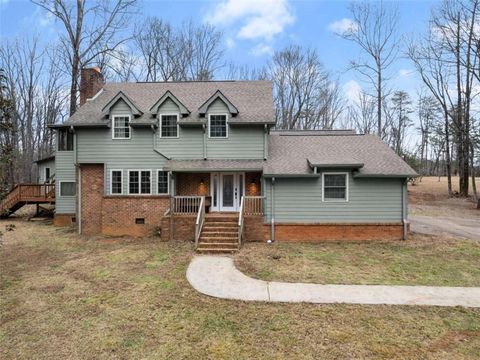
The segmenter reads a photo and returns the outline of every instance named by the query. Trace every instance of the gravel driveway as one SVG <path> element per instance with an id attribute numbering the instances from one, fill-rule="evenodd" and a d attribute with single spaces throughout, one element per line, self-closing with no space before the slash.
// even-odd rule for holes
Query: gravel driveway
<path id="1" fill-rule="evenodd" d="M 450 217 L 435 217 L 429 216 L 411 215 L 409 218 L 411 225 L 411 231 L 422 234 L 437 235 L 445 234 L 475 240 L 480 240 L 480 219 L 469 219 Z"/>

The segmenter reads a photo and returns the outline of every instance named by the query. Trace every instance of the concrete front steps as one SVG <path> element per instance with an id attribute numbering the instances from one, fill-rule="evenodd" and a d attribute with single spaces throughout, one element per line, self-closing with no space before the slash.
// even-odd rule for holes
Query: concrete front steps
<path id="1" fill-rule="evenodd" d="M 197 253 L 218 254 L 232 253 L 239 250 L 238 241 L 238 214 L 206 214 L 204 223 L 197 248 Z"/>

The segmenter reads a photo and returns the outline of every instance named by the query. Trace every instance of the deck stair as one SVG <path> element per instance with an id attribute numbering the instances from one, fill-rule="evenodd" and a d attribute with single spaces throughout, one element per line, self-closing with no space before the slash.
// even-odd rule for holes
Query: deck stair
<path id="1" fill-rule="evenodd" d="M 25 205 L 30 204 L 55 204 L 55 184 L 50 184 L 46 183 L 44 184 L 20 184 L 15 186 L 0 203 L 0 218 L 4 218 L 7 217 Z"/>
<path id="2" fill-rule="evenodd" d="M 197 252 L 214 254 L 221 253 L 232 253 L 239 250 L 238 235 L 238 213 L 227 214 L 223 213 L 221 214 L 206 214 L 197 249 Z"/>

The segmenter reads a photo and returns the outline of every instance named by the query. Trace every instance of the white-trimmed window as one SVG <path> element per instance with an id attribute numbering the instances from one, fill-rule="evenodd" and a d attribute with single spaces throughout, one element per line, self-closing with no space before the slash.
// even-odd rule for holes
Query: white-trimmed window
<path id="1" fill-rule="evenodd" d="M 151 194 L 151 170 L 129 170 L 128 175 L 129 173 L 128 184 L 128 193 L 133 195 L 138 194 Z"/>
<path id="2" fill-rule="evenodd" d="M 210 114 L 209 117 L 209 125 L 208 123 L 209 131 L 209 137 L 212 138 L 228 138 L 228 126 L 227 115 L 225 114 Z"/>
<path id="3" fill-rule="evenodd" d="M 59 129 L 58 132 L 58 151 L 73 151 L 74 143 L 74 136 L 72 132 L 71 133 L 69 129 Z"/>
<path id="4" fill-rule="evenodd" d="M 130 119 L 130 115 L 120 116 L 115 114 L 112 118 L 112 138 L 115 139 L 130 139 L 131 137 Z"/>
<path id="5" fill-rule="evenodd" d="M 60 196 L 75 196 L 76 194 L 76 184 L 75 182 L 71 182 L 61 181 L 60 184 Z"/>
<path id="6" fill-rule="evenodd" d="M 121 195 L 123 192 L 123 171 L 121 170 L 111 170 L 110 175 L 110 194 L 113 195 Z"/>
<path id="7" fill-rule="evenodd" d="M 178 118 L 178 114 L 162 114 L 160 117 L 160 137 L 165 138 L 178 138 L 179 131 Z"/>
<path id="8" fill-rule="evenodd" d="M 157 194 L 162 195 L 170 194 L 169 193 L 169 173 L 168 171 L 158 170 L 157 173 Z"/>
<path id="9" fill-rule="evenodd" d="M 348 173 L 322 173 L 322 201 L 343 202 L 348 201 Z"/>

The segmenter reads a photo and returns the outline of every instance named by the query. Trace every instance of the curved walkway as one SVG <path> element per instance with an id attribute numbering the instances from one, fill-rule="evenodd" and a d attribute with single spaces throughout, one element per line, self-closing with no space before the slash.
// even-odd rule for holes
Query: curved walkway
<path id="1" fill-rule="evenodd" d="M 462 306 L 467 307 L 480 307 L 480 287 L 446 287 L 424 286 L 395 286 L 373 285 L 327 285 L 298 283 L 268 282 L 248 277 L 236 269 L 232 258 L 221 256 L 196 256 L 191 262 L 187 270 L 187 279 L 194 289 L 203 294 L 218 298 L 251 301 L 284 302 L 329 303 L 367 304 L 412 305 Z"/>

